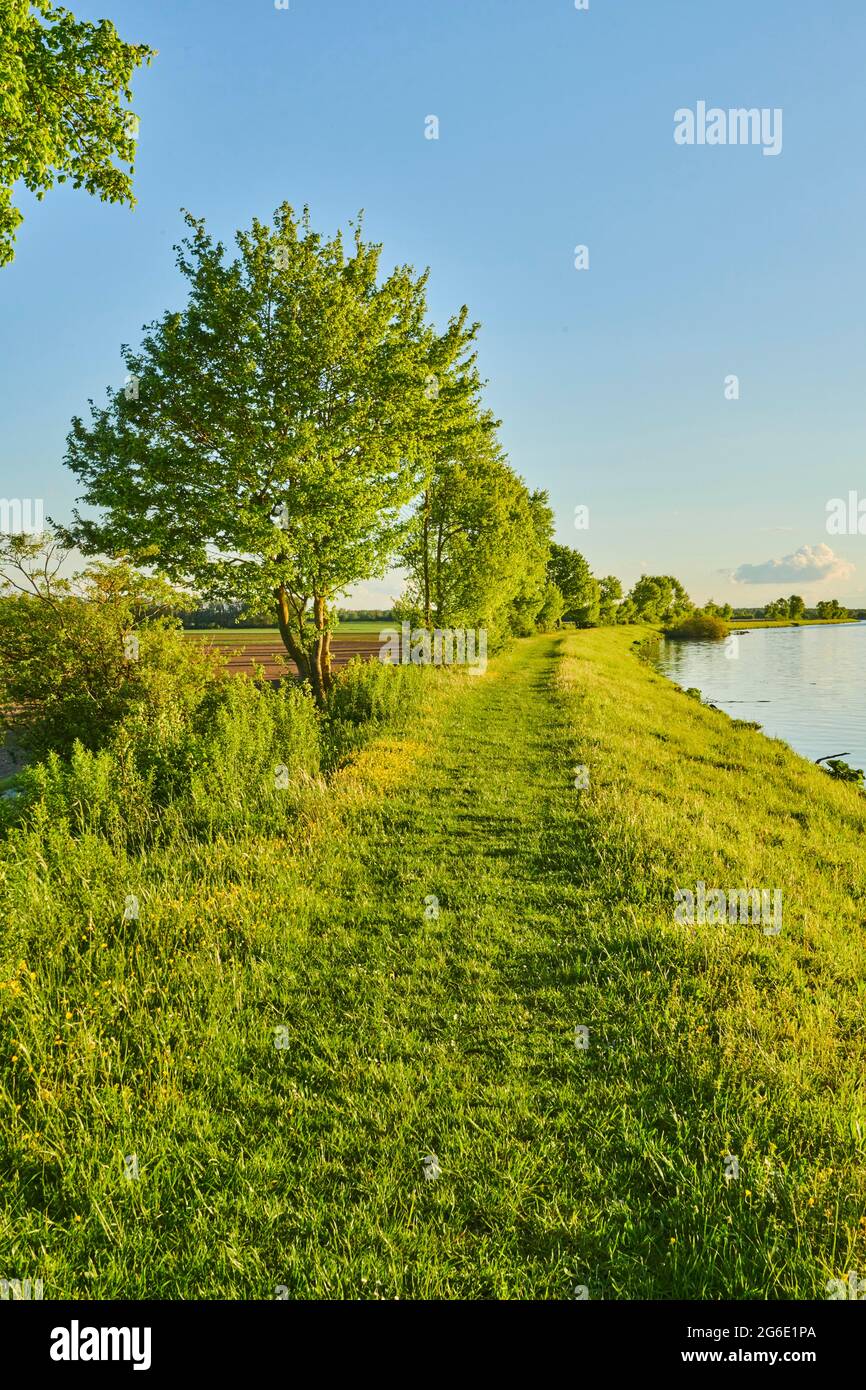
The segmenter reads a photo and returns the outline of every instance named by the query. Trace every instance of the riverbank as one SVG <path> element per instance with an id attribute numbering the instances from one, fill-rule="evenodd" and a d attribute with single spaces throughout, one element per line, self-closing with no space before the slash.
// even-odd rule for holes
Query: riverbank
<path id="1" fill-rule="evenodd" d="M 51 817 L 37 836 L 0 847 L 0 912 L 9 925 L 2 942 L 4 1166 L 0 1261 L 9 1276 L 43 1278 L 46 1297 L 275 1298 L 460 1298 L 569 1298 L 583 1285 L 591 1298 L 823 1298 L 826 1279 L 866 1266 L 863 1077 L 863 798 L 773 742 L 690 699 L 634 655 L 642 629 L 604 629 L 521 641 L 477 679 L 437 680 L 412 731 L 378 738 L 346 769 L 300 794 L 295 835 L 242 832 L 214 841 L 186 839 L 129 861 L 94 834 L 69 842 Z M 684 927 L 674 921 L 674 892 L 697 884 L 783 890 L 783 931 L 775 938 L 748 924 Z M 141 903 L 140 922 L 123 924 L 114 909 L 132 880 Z"/>
<path id="2" fill-rule="evenodd" d="M 763 619 L 743 619 L 733 618 L 727 620 L 732 631 L 737 629 L 781 627 L 830 626 L 856 625 L 863 620 L 852 618 L 832 619 L 805 618 L 800 620 L 784 619 L 767 620 Z"/>

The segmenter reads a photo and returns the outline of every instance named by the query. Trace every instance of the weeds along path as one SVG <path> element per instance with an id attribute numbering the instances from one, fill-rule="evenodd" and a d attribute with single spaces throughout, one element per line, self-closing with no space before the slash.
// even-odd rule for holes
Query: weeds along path
<path id="1" fill-rule="evenodd" d="M 293 840 L 258 837 L 165 850 L 141 865 L 142 924 L 136 941 L 107 941 L 105 983 L 83 976 L 33 1000 L 33 1025 L 69 1033 L 67 1060 L 45 1073 L 50 1100 L 35 1121 L 25 1104 L 9 1141 L 15 1175 L 0 1231 L 3 1264 L 13 1276 L 44 1277 L 47 1296 L 518 1298 L 706 1298 L 821 1297 L 829 1276 L 864 1268 L 862 940 L 852 931 L 864 820 L 857 797 L 779 746 L 695 704 L 639 662 L 629 649 L 635 634 L 618 630 L 522 641 L 479 677 L 435 682 L 426 714 L 405 736 L 379 739 L 302 806 Z M 757 927 L 684 929 L 673 922 L 673 889 L 696 882 L 783 887 L 791 906 L 781 938 L 765 939 Z M 91 846 L 79 862 L 52 868 L 53 912 L 99 920 L 94 904 L 114 867 Z M 141 1179 L 124 1181 L 123 1154 L 137 1153 Z M 587 766 L 589 787 L 575 788 L 575 766 Z"/>

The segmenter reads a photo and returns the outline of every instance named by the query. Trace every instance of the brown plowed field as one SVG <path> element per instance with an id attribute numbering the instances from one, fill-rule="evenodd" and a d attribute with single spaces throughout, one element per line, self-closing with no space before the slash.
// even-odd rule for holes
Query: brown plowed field
<path id="1" fill-rule="evenodd" d="M 296 674 L 296 667 L 289 659 L 279 635 L 266 635 L 238 630 L 237 633 L 189 633 L 190 640 L 197 640 L 214 647 L 227 658 L 227 669 L 230 674 L 253 674 L 256 667 L 263 668 L 266 678 L 275 679 L 286 674 L 287 669 Z M 331 642 L 332 664 L 335 668 L 343 667 L 355 656 L 367 660 L 377 657 L 381 644 L 376 633 L 351 637 L 334 635 Z"/>

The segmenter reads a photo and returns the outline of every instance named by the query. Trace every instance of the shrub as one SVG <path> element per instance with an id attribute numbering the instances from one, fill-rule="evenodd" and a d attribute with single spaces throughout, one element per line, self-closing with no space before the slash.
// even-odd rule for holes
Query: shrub
<path id="1" fill-rule="evenodd" d="M 382 726 L 402 727 L 419 709 L 425 680 L 430 678 L 431 668 L 417 665 L 391 665 L 378 662 L 364 662 L 356 658 L 336 674 L 329 694 L 327 710 L 323 713 L 323 766 L 329 771 L 359 748 Z"/>
<path id="2" fill-rule="evenodd" d="M 308 689 L 287 683 L 276 690 L 239 678 L 213 685 L 195 710 L 184 709 L 180 702 L 155 708 L 135 707 L 115 730 L 106 748 L 93 750 L 76 743 L 67 759 L 53 752 L 17 777 L 21 798 L 4 809 L 3 821 L 47 815 L 52 821 L 65 822 L 75 834 L 93 832 L 131 848 L 179 831 L 207 836 L 243 825 L 282 823 L 294 806 L 291 788 L 320 770 L 320 735 L 318 715 Z"/>
<path id="3" fill-rule="evenodd" d="M 721 618 L 714 615 L 695 613 L 683 619 L 675 625 L 664 630 L 667 638 L 675 640 L 708 640 L 713 641 L 724 640 L 729 634 L 728 624 Z"/>
<path id="4" fill-rule="evenodd" d="M 375 661 L 366 662 L 356 658 L 336 673 L 328 701 L 327 718 L 357 724 L 402 723 L 413 714 L 421 697 L 425 668 L 415 664 L 405 665 L 393 665 Z"/>
<path id="5" fill-rule="evenodd" d="M 834 779 L 854 784 L 862 789 L 864 780 L 864 772 L 860 769 L 854 767 L 840 759 L 827 759 L 824 769 Z"/>
<path id="6" fill-rule="evenodd" d="M 320 717 L 308 686 L 285 682 L 278 687 L 259 687 L 247 680 L 231 679 L 209 694 L 195 717 L 196 733 L 190 750 L 191 772 L 185 814 L 196 829 L 207 830 L 258 823 L 270 826 L 295 804 L 290 794 L 292 786 L 320 772 L 321 742 Z"/>
<path id="7" fill-rule="evenodd" d="M 136 704 L 154 709 L 175 703 L 192 709 L 219 670 L 219 656 L 185 640 L 170 610 L 179 597 L 164 581 L 141 574 L 125 562 L 93 564 L 73 581 L 58 578 L 59 561 L 48 543 L 15 536 L 0 546 L 0 560 L 17 573 L 29 592 L 4 592 L 0 600 L 0 708 L 6 709 L 22 746 L 37 756 L 52 750 L 68 756 L 77 742 L 93 750 L 105 745 L 113 730 Z"/>

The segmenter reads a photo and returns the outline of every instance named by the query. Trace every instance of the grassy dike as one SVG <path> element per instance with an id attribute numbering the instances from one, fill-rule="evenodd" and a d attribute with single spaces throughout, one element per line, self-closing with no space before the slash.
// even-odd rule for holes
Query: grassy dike
<path id="1" fill-rule="evenodd" d="M 315 782 L 301 794 L 294 835 L 183 843 L 130 866 L 93 837 L 63 854 L 0 859 L 0 903 L 6 919 L 1 972 L 3 1154 L 0 1277 L 43 1278 L 46 1297 L 442 1297 L 569 1298 L 580 1284 L 595 1298 L 823 1298 L 826 1279 L 866 1266 L 864 1158 L 863 798 L 772 741 L 691 700 L 634 656 L 635 628 L 532 638 L 491 663 L 486 676 L 432 680 L 426 713 L 405 736 L 377 739 L 326 787 Z M 783 888 L 782 936 L 766 939 L 758 926 L 676 926 L 672 893 L 701 879 L 711 886 Z M 135 870 L 141 921 L 122 925 L 117 910 Z M 421 1159 L 436 1153 L 442 1176 L 426 1182 Z M 723 1156 L 738 1155 L 740 1179 L 725 1182 Z M 589 790 L 574 789 L 574 765 L 589 767 Z M 123 1155 L 136 1154 L 140 1178 L 125 1179 Z M 575 1047 L 575 1026 L 589 1027 L 589 1048 Z"/>

